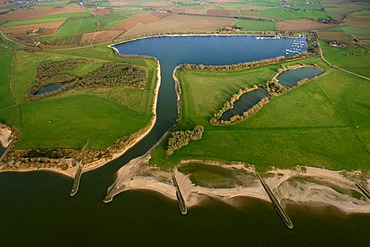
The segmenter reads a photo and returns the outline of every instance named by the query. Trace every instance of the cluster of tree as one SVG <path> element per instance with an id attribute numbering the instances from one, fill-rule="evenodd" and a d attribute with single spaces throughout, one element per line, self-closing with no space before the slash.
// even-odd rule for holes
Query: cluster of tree
<path id="1" fill-rule="evenodd" d="M 80 64 L 89 62 L 85 59 L 74 59 L 76 60 L 68 59 L 70 60 L 56 61 L 47 61 L 42 63 L 37 67 L 36 76 L 36 81 L 32 86 L 28 92 L 27 97 L 28 100 L 33 100 L 57 94 L 64 91 L 74 88 L 95 88 L 117 86 L 126 86 L 134 88 L 144 88 L 148 75 L 148 71 L 130 64 L 113 62 L 104 64 L 102 68 L 84 77 L 78 77 L 63 71 L 74 69 Z M 62 83 L 61 87 L 55 90 L 45 93 L 37 95 L 38 90 L 43 86 L 55 83 Z"/>
<path id="2" fill-rule="evenodd" d="M 89 61 L 85 59 L 66 59 L 68 60 L 54 61 L 50 60 L 41 63 L 37 66 L 35 78 L 37 82 L 41 85 L 45 85 L 47 84 L 59 82 L 63 82 L 66 80 L 72 80 L 73 76 L 66 74 L 62 74 L 59 72 L 66 70 L 71 70 L 76 68 L 80 64 L 85 64 Z"/>
<path id="3" fill-rule="evenodd" d="M 122 86 L 127 86 L 135 88 L 144 88 L 148 74 L 147 70 L 133 66 L 133 65 L 125 63 L 107 63 L 99 70 L 95 72 L 91 75 L 81 79 L 77 82 L 76 86 L 81 87 L 89 88 L 94 87 L 99 87 Z"/>
<path id="4" fill-rule="evenodd" d="M 286 92 L 290 89 L 280 84 L 277 79 L 273 78 L 273 79 L 267 82 L 261 86 L 264 89 L 271 95 L 278 95 Z"/>
<path id="5" fill-rule="evenodd" d="M 191 141 L 200 140 L 202 137 L 204 131 L 204 127 L 200 125 L 198 125 L 193 128 L 193 130 L 177 131 L 171 133 L 170 137 L 168 139 L 167 151 L 167 155 L 170 156 L 172 155 L 174 151 L 178 150 L 187 145 Z"/>

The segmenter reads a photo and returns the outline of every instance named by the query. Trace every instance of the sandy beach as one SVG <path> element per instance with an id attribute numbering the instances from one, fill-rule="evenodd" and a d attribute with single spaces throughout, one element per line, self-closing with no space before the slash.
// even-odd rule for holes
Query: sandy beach
<path id="1" fill-rule="evenodd" d="M 268 185 L 283 206 L 288 203 L 299 204 L 303 204 L 317 207 L 330 205 L 335 207 L 348 214 L 353 213 L 370 213 L 370 201 L 365 196 L 358 198 L 352 196 L 350 192 L 356 192 L 362 195 L 361 192 L 350 178 L 344 176 L 338 171 L 333 171 L 321 168 L 307 167 L 298 167 L 295 169 L 275 169 L 269 171 L 265 180 Z M 146 165 L 150 158 L 149 154 L 136 158 L 120 169 L 117 173 L 117 179 L 108 190 L 106 202 L 110 202 L 114 196 L 129 190 L 148 190 L 160 193 L 171 199 L 176 200 L 175 188 L 171 180 L 172 173 L 174 174 L 179 185 L 187 207 L 195 206 L 200 204 L 205 196 L 221 200 L 232 205 L 235 204 L 232 198 L 241 197 L 250 197 L 270 201 L 269 197 L 257 179 L 248 186 L 243 187 L 225 188 L 212 188 L 197 186 L 190 181 L 189 176 L 181 173 L 175 167 L 173 171 L 161 171 L 155 167 L 150 167 Z M 225 165 L 213 162 L 204 162 L 210 165 L 216 165 L 228 169 L 243 169 L 253 174 L 255 169 L 251 166 L 246 166 L 242 164 L 232 165 Z M 369 187 L 369 178 L 365 186 Z"/>
<path id="2" fill-rule="evenodd" d="M 4 125 L 1 125 L 0 128 L 0 145 L 1 145 L 5 148 L 7 148 L 9 145 L 12 139 L 12 132 L 10 128 Z"/>

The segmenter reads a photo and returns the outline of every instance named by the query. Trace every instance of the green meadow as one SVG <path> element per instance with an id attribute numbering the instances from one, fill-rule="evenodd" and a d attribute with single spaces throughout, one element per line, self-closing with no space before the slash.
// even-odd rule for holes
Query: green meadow
<path id="1" fill-rule="evenodd" d="M 367 77 L 370 77 L 370 63 L 369 65 L 370 57 L 370 49 L 365 47 L 357 46 L 349 46 L 344 48 L 330 47 L 326 42 L 322 41 L 320 45 L 323 51 L 325 57 L 329 62 L 334 64 L 342 68 Z"/>
<path id="2" fill-rule="evenodd" d="M 37 147 L 44 148 L 58 147 L 79 149 L 88 144 L 89 149 L 104 149 L 120 137 L 132 134 L 146 126 L 151 118 L 151 105 L 153 98 L 153 92 L 156 82 L 156 61 L 132 58 L 127 60 L 113 55 L 108 48 L 100 47 L 100 51 L 109 55 L 100 57 L 97 53 L 95 57 L 87 57 L 89 63 L 78 66 L 76 69 L 63 72 L 82 76 L 93 72 L 99 69 L 103 63 L 114 61 L 125 62 L 133 62 L 149 71 L 146 87 L 142 89 L 137 89 L 122 87 L 87 89 L 73 89 L 54 96 L 31 102 L 27 102 L 25 98 L 26 93 L 35 80 L 36 67 L 40 63 L 47 60 L 61 60 L 86 57 L 82 56 L 40 52 L 30 53 L 20 50 L 8 55 L 6 61 L 8 71 L 12 63 L 11 55 L 14 56 L 12 71 L 12 76 L 7 83 L 1 84 L 1 96 L 8 100 L 1 103 L 0 114 L 0 121 L 20 129 L 20 139 L 17 143 L 17 148 L 33 148 Z M 93 54 L 93 48 L 85 48 L 84 52 Z M 13 91 L 14 101 L 12 96 Z"/>
<path id="3" fill-rule="evenodd" d="M 262 21 L 252 20 L 238 20 L 233 26 L 243 27 L 243 31 L 271 31 L 275 30 L 276 26 L 277 25 L 273 22 Z"/>
<path id="4" fill-rule="evenodd" d="M 297 165 L 305 165 L 347 170 L 358 169 L 368 170 L 370 143 L 370 109 L 368 105 L 368 96 L 370 92 L 369 82 L 363 79 L 352 76 L 328 67 L 318 58 L 309 58 L 293 62 L 289 64 L 303 63 L 310 64 L 316 64 L 325 69 L 325 73 L 298 88 L 292 90 L 281 96 L 272 98 L 270 102 L 250 118 L 236 124 L 227 126 L 212 126 L 207 122 L 217 110 L 240 88 L 248 85 L 265 83 L 276 72 L 279 65 L 274 65 L 253 69 L 231 72 L 209 72 L 188 70 L 177 73 L 182 88 L 181 103 L 181 116 L 177 129 L 189 129 L 198 124 L 205 126 L 205 131 L 201 140 L 189 143 L 189 145 L 176 152 L 170 157 L 166 156 L 164 143 L 153 152 L 151 163 L 166 169 L 171 167 L 183 159 L 198 159 L 228 162 L 236 161 L 255 165 L 258 170 L 263 171 L 272 166 L 284 168 L 291 168 Z M 205 90 L 209 93 L 204 94 Z"/>
<path id="5" fill-rule="evenodd" d="M 262 17 L 276 19 L 292 20 L 299 19 L 306 19 L 304 18 L 311 19 L 327 19 L 330 17 L 325 11 L 319 10 L 300 10 L 298 11 L 290 9 L 282 8 L 270 8 L 272 9 L 260 10 L 259 12 L 261 16 Z"/>

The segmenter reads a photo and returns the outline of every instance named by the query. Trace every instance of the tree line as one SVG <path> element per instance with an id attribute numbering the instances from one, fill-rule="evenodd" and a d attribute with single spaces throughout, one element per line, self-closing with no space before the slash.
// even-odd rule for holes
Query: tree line
<path id="1" fill-rule="evenodd" d="M 187 145 L 191 141 L 200 140 L 202 137 L 204 131 L 204 127 L 200 125 L 198 125 L 193 128 L 193 130 L 177 131 L 171 133 L 169 139 L 168 137 L 167 151 L 167 155 L 170 156 L 174 153 L 173 152 L 178 150 Z"/>

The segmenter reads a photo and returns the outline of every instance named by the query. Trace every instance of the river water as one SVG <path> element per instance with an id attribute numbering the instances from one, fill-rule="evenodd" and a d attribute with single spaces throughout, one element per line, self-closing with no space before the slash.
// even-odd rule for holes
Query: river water
<path id="1" fill-rule="evenodd" d="M 117 195 L 110 204 L 102 204 L 107 188 L 115 181 L 115 172 L 131 159 L 145 153 L 176 121 L 176 99 L 172 76 L 172 72 L 176 65 L 182 63 L 227 64 L 249 61 L 282 55 L 285 49 L 292 45 L 293 39 L 259 40 L 252 37 L 166 37 L 140 40 L 116 46 L 121 53 L 150 55 L 159 58 L 161 65 L 162 84 L 159 95 L 158 108 L 158 120 L 152 132 L 123 156 L 99 169 L 83 174 L 79 191 L 75 198 L 68 197 L 73 181 L 61 175 L 47 172 L 0 173 L 0 246 L 227 246 L 370 246 L 370 215 L 353 214 L 346 215 L 331 207 L 311 207 L 303 205 L 289 205 L 286 209 L 296 228 L 288 230 L 283 224 L 270 203 L 254 199 L 240 198 L 234 202 L 240 206 L 236 208 L 213 199 L 206 199 L 203 204 L 190 209 L 187 216 L 181 215 L 175 202 L 153 192 L 143 191 L 132 191 Z"/>

